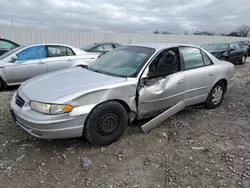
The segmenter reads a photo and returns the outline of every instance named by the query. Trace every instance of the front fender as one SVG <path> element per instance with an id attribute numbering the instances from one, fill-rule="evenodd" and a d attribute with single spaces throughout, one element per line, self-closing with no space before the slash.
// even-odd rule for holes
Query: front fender
<path id="1" fill-rule="evenodd" d="M 136 80 L 129 81 L 122 83 L 117 84 L 119 85 L 113 85 L 109 87 L 101 88 L 83 93 L 81 94 L 74 94 L 66 96 L 65 97 L 69 99 L 71 98 L 70 103 L 74 108 L 74 109 L 71 113 L 71 115 L 77 116 L 78 115 L 88 114 L 93 108 L 101 103 L 112 100 L 119 101 L 120 101 L 127 106 L 128 106 L 131 111 L 132 112 L 136 113 L 137 112 L 136 101 L 136 96 L 137 80 L 135 79 Z M 62 98 L 58 100 L 64 100 Z"/>

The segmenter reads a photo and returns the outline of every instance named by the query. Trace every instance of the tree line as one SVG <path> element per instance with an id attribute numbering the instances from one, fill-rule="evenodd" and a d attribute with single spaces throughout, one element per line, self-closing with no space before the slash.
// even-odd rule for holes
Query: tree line
<path id="1" fill-rule="evenodd" d="M 203 35 L 212 36 L 217 35 L 226 36 L 243 37 L 248 37 L 250 34 L 250 26 L 246 25 L 241 25 L 234 30 L 229 33 L 226 33 L 216 34 L 212 32 L 204 31 L 196 31 L 190 34 L 197 35 Z M 173 33 L 166 31 L 162 31 L 156 30 L 152 32 L 155 34 L 171 34 Z M 186 34 L 184 35 L 188 35 L 190 33 L 187 31 L 183 33 Z"/>

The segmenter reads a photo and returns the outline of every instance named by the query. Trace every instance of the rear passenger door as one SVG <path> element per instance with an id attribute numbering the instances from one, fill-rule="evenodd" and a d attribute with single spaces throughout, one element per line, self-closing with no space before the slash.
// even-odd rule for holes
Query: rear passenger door
<path id="1" fill-rule="evenodd" d="M 48 72 L 64 69 L 70 68 L 73 64 L 75 61 L 75 55 L 74 51 L 70 48 L 65 46 L 55 45 L 46 45 L 47 66 Z"/>
<path id="2" fill-rule="evenodd" d="M 185 103 L 187 106 L 192 105 L 203 102 L 205 101 L 207 97 L 216 78 L 216 74 L 217 74 L 215 66 L 211 60 L 206 54 L 206 53 L 198 48 L 192 47 L 180 47 L 181 54 L 182 58 L 182 69 L 184 73 L 185 93 Z"/>
<path id="3" fill-rule="evenodd" d="M 245 54 L 244 52 L 246 51 L 239 45 L 240 44 L 234 43 L 236 48 L 237 56 L 237 61 L 240 61 Z"/>

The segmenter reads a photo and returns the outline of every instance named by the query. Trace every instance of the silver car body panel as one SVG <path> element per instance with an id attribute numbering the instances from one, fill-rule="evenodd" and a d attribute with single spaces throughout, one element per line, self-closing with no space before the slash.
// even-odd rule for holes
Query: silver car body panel
<path id="1" fill-rule="evenodd" d="M 56 130 L 67 128 L 68 134 L 66 137 L 74 137 L 81 136 L 85 121 L 88 115 L 94 107 L 106 101 L 113 100 L 117 101 L 129 108 L 129 112 L 130 121 L 136 118 L 141 119 L 153 115 L 157 112 L 165 112 L 151 121 L 146 125 L 142 127 L 145 132 L 151 129 L 156 124 L 164 120 L 170 116 L 188 106 L 204 102 L 212 88 L 219 80 L 227 80 L 228 89 L 234 84 L 234 64 L 219 60 L 201 48 L 194 46 L 204 51 L 210 58 L 214 64 L 212 65 L 186 71 L 182 71 L 144 83 L 143 79 L 147 77 L 148 70 L 148 66 L 157 54 L 165 49 L 182 46 L 191 46 L 193 45 L 179 44 L 135 44 L 132 46 L 143 46 L 155 48 L 156 51 L 144 66 L 136 78 L 125 78 L 106 75 L 94 72 L 80 67 L 63 70 L 38 76 L 27 81 L 21 85 L 17 92 L 25 99 L 25 104 L 22 108 L 15 104 L 16 94 L 12 97 L 11 107 L 16 115 L 21 117 L 23 121 L 20 123 L 29 132 L 35 129 L 37 131 L 41 129 L 40 124 L 44 124 L 48 129 L 39 136 L 42 138 L 65 138 L 65 132 L 61 132 Z M 45 115 L 30 109 L 29 102 L 32 100 L 48 103 L 67 104 L 74 106 L 73 111 L 68 114 L 60 115 Z M 63 120 L 62 127 L 57 121 Z M 76 133 L 76 129 L 81 131 Z M 66 125 L 68 121 L 68 128 Z M 49 126 L 50 124 L 55 126 Z"/>
<path id="2" fill-rule="evenodd" d="M 68 45 L 60 44 L 44 43 L 46 44 L 38 44 L 28 45 L 21 49 L 16 51 L 0 61 L 0 75 L 1 79 L 5 82 L 7 86 L 15 85 L 19 85 L 25 81 L 31 78 L 45 73 L 78 66 L 83 65 L 90 63 L 98 58 L 99 53 L 92 53 L 86 52 L 82 50 Z M 29 60 L 20 64 L 19 62 L 10 62 L 12 56 L 15 55 L 24 50 L 31 47 L 42 46 L 47 46 L 47 45 L 69 47 L 76 54 L 72 56 L 52 57 L 34 60 Z"/>

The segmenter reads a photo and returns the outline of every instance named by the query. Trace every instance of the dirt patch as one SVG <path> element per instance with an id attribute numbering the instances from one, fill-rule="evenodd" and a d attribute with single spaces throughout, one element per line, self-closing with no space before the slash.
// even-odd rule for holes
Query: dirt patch
<path id="1" fill-rule="evenodd" d="M 125 187 L 134 188 L 138 187 L 147 188 L 155 187 L 184 188 L 206 188 L 223 187 L 230 188 L 237 187 L 250 188 L 250 127 L 249 123 L 250 101 L 250 60 L 244 66 L 236 65 L 236 86 L 227 94 L 221 107 L 214 110 L 207 110 L 203 108 L 193 108 L 187 109 L 170 118 L 160 126 L 149 133 L 142 134 L 138 125 L 131 125 L 127 132 L 117 143 L 105 148 L 95 148 L 82 139 L 54 140 L 39 140 L 29 135 L 14 124 L 7 109 L 11 98 L 15 89 L 0 92 L 0 188 L 19 188 L 38 187 L 54 188 L 95 187 L 106 188 Z M 89 158 L 92 163 L 87 171 L 83 169 L 82 158 Z"/>

